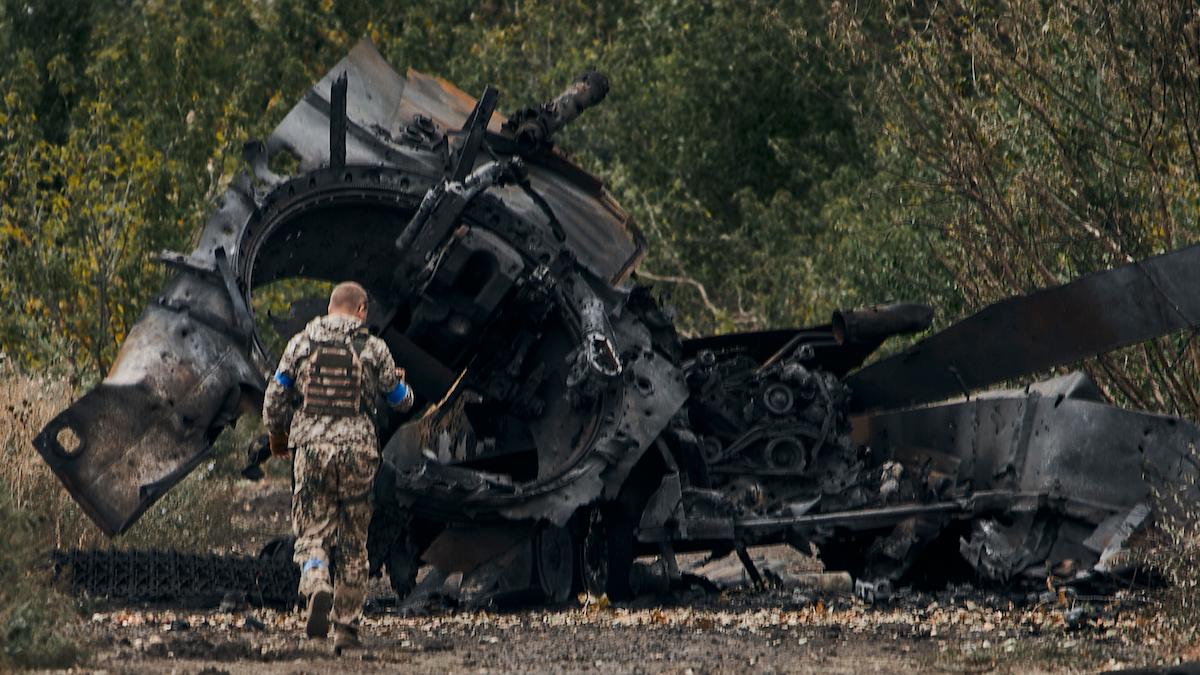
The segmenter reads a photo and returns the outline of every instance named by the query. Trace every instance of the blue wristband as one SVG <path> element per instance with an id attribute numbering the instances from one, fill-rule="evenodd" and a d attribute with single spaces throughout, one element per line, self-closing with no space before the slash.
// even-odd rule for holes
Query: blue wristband
<path id="1" fill-rule="evenodd" d="M 294 385 L 294 380 L 282 371 L 277 371 L 274 376 L 275 381 L 283 387 L 290 390 Z"/>
<path id="2" fill-rule="evenodd" d="M 403 402 L 408 397 L 409 389 L 404 383 L 400 382 L 396 386 L 392 391 L 388 393 L 386 398 L 389 405 L 396 406 Z"/>

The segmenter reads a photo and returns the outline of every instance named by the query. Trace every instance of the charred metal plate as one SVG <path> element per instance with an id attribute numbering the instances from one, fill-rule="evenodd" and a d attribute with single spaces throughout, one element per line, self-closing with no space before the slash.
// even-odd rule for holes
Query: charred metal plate
<path id="1" fill-rule="evenodd" d="M 812 355 L 804 359 L 806 366 L 819 368 L 840 376 L 858 367 L 890 337 L 926 330 L 931 325 L 933 309 L 927 305 L 911 304 L 897 304 L 834 312 L 832 323 L 806 328 L 736 333 L 683 340 L 684 358 L 693 358 L 703 351 L 741 351 L 765 366 L 807 349 Z"/>
<path id="2" fill-rule="evenodd" d="M 933 449 L 959 458 L 958 479 L 976 490 L 1006 489 L 1055 495 L 1095 512 L 1097 517 L 1125 511 L 1152 498 L 1152 489 L 1193 489 L 1196 467 L 1187 450 L 1200 442 L 1200 428 L 1178 418 L 1117 408 L 1102 402 L 1068 395 L 1079 388 L 1072 377 L 1058 379 L 1071 389 L 1056 394 L 1053 387 L 1027 392 L 1020 390 L 999 392 L 977 399 L 854 418 L 856 440 L 867 443 L 884 458 L 901 452 L 915 457 Z"/>
<path id="3" fill-rule="evenodd" d="M 846 378 L 853 392 L 852 407 L 857 410 L 894 409 L 962 395 L 994 383 L 1081 360 L 1094 355 L 1200 325 L 1200 247 L 1195 246 L 1086 276 L 1070 283 L 998 302 L 899 354 L 870 365 Z"/>
<path id="4" fill-rule="evenodd" d="M 193 284 L 184 275 L 163 298 L 167 301 L 186 292 L 196 315 L 155 304 L 148 309 L 130 333 L 110 375 L 97 387 L 52 420 L 34 440 L 34 445 L 77 502 L 107 535 L 123 533 L 143 512 L 203 459 L 220 429 L 237 418 L 242 391 L 262 391 L 262 379 L 230 336 L 228 325 L 202 322 L 204 292 L 219 296 L 221 291 L 206 284 Z"/>

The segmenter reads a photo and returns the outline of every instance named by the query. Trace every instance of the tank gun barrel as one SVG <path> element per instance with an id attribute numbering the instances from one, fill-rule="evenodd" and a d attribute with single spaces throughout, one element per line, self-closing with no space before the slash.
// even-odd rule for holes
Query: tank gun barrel
<path id="1" fill-rule="evenodd" d="M 513 135 L 519 155 L 526 155 L 547 149 L 552 146 L 553 135 L 577 118 L 583 111 L 602 102 L 609 91 L 609 81 L 605 75 L 595 70 L 588 70 L 578 76 L 559 96 L 536 107 L 523 109 L 512 115 L 504 125 L 504 129 Z"/>
<path id="2" fill-rule="evenodd" d="M 835 338 L 839 344 L 855 344 L 878 343 L 894 335 L 915 333 L 928 329 L 932 323 L 933 311 L 929 305 L 911 303 L 883 305 L 847 311 L 834 311 L 832 318 L 832 326 Z"/>

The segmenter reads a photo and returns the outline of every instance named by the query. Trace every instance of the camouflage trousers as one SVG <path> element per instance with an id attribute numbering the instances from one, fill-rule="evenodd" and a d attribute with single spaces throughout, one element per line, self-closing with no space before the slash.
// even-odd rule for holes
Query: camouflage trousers
<path id="1" fill-rule="evenodd" d="M 366 539 L 372 513 L 371 494 L 380 459 L 375 447 L 314 445 L 296 448 L 293 470 L 295 479 L 292 506 L 293 526 L 296 537 L 294 560 L 301 568 L 300 593 L 306 597 L 322 589 L 332 590 L 334 597 L 332 618 L 335 624 L 354 624 L 362 617 L 368 574 Z"/>

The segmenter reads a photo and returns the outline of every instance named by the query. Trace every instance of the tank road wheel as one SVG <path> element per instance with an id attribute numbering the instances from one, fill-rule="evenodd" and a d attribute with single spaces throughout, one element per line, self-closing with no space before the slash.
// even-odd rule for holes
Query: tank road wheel
<path id="1" fill-rule="evenodd" d="M 825 571 L 845 571 L 850 573 L 852 577 L 857 579 L 863 574 L 867 560 L 867 552 L 873 541 L 873 537 L 863 536 L 846 535 L 818 544 L 819 553 L 818 557 L 821 561 Z"/>
<path id="2" fill-rule="evenodd" d="M 397 603 L 402 602 L 412 591 L 415 586 L 420 564 L 419 553 L 409 537 L 404 537 L 393 544 L 389 551 L 385 566 L 387 571 L 390 585 L 397 597 Z"/>
<path id="3" fill-rule="evenodd" d="M 295 542 L 295 537 L 291 536 L 282 536 L 271 539 L 259 550 L 258 559 L 278 561 L 291 561 L 293 557 Z"/>
<path id="4" fill-rule="evenodd" d="M 376 480 L 374 512 L 368 528 L 367 546 L 369 563 L 369 576 L 376 577 L 386 570 L 390 585 L 397 597 L 397 603 L 403 602 L 415 586 L 417 573 L 421 565 L 420 556 L 423 549 L 420 544 L 423 539 L 417 523 L 410 512 L 396 503 L 394 494 L 389 493 L 386 486 L 394 485 L 393 470 L 385 463 L 381 468 Z"/>
<path id="5" fill-rule="evenodd" d="M 574 570 L 573 538 L 569 529 L 546 524 L 541 528 L 534 540 L 534 568 L 535 580 L 549 602 L 558 603 L 566 601 L 571 595 Z"/>
<path id="6" fill-rule="evenodd" d="M 630 574 L 633 562 L 634 536 L 632 520 L 620 507 L 613 505 L 592 507 L 585 514 L 579 548 L 579 566 L 583 588 L 592 595 L 606 594 L 611 600 L 623 600 L 631 597 Z"/>
<path id="7" fill-rule="evenodd" d="M 298 566 L 293 563 L 295 537 L 289 536 L 280 536 L 269 541 L 260 549 L 258 560 L 270 562 L 279 569 L 286 570 L 286 604 L 290 607 L 300 601 L 299 588 L 300 571 Z"/>

